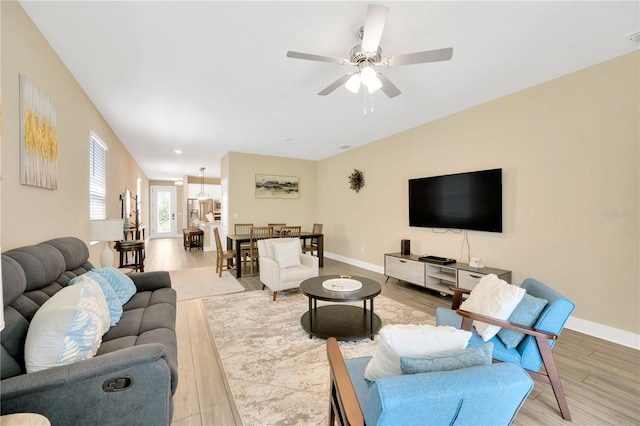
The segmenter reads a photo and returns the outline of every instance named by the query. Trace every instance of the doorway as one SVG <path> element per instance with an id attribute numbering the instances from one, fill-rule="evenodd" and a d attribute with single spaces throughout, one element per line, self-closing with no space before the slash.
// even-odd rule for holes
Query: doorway
<path id="1" fill-rule="evenodd" d="M 161 238 L 174 237 L 177 235 L 176 228 L 176 213 L 177 209 L 176 202 L 176 190 L 175 186 L 157 186 L 151 185 L 151 233 L 150 238 Z"/>

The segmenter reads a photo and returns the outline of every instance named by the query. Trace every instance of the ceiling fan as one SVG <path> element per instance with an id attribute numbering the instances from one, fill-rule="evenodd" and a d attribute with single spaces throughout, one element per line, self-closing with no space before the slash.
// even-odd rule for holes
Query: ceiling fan
<path id="1" fill-rule="evenodd" d="M 374 69 L 379 66 L 390 67 L 433 62 L 450 60 L 453 54 L 453 47 L 392 56 L 384 58 L 381 57 L 382 50 L 379 45 L 389 11 L 387 6 L 369 4 L 367 10 L 365 25 L 359 29 L 359 36 L 363 42 L 352 48 L 348 59 L 290 51 L 287 52 L 287 57 L 353 66 L 355 70 L 342 76 L 317 94 L 325 97 L 343 85 L 354 94 L 358 92 L 361 85 L 365 85 L 370 94 L 380 89 L 390 98 L 400 95 L 401 91 L 381 73 Z"/>

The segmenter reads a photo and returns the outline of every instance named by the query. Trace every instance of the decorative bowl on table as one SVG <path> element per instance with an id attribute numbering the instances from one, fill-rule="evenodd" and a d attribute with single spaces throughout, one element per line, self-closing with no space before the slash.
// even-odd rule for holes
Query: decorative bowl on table
<path id="1" fill-rule="evenodd" d="M 340 276 L 342 277 L 330 279 L 323 281 L 322 286 L 326 289 L 330 291 L 344 292 L 355 291 L 361 288 L 362 284 L 360 281 L 353 279 L 349 276 Z"/>

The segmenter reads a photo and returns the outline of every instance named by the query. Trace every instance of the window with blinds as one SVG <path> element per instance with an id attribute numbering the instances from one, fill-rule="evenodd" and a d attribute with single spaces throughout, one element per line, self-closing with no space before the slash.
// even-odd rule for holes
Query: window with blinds
<path id="1" fill-rule="evenodd" d="M 90 220 L 98 220 L 106 218 L 106 154 L 107 146 L 92 132 L 90 136 L 89 151 L 89 162 L 90 202 Z"/>

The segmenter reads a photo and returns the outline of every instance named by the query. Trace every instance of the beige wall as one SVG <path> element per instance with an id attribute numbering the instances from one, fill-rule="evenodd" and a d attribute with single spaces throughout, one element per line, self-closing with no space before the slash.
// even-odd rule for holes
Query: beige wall
<path id="1" fill-rule="evenodd" d="M 186 179 L 185 183 L 197 184 L 201 184 L 203 182 L 202 181 L 201 177 L 197 176 L 187 176 Z M 204 182 L 205 184 L 210 185 L 219 185 L 220 183 L 220 178 L 206 177 L 205 176 Z"/>
<path id="2" fill-rule="evenodd" d="M 230 152 L 225 157 L 222 162 L 222 179 L 228 178 L 229 197 L 228 208 L 229 217 L 228 228 L 232 232 L 234 223 L 253 223 L 257 226 L 263 226 L 269 223 L 286 223 L 290 225 L 300 225 L 304 231 L 310 231 L 316 216 L 317 182 L 315 161 L 290 159 L 286 158 Z M 299 199 L 255 199 L 255 174 L 268 174 L 299 177 Z"/>
<path id="3" fill-rule="evenodd" d="M 1 29 L 2 33 L 1 50 L 2 124 L 2 188 L 1 225 L 2 249 L 6 250 L 60 236 L 76 236 L 88 242 L 90 235 L 89 213 L 88 158 L 88 144 L 90 131 L 94 131 L 108 146 L 106 162 L 107 166 L 107 216 L 111 218 L 121 217 L 119 195 L 127 187 L 135 194 L 137 177 L 142 178 L 142 223 L 148 222 L 148 182 L 141 170 L 97 110 L 17 2 L 2 1 Z M 58 156 L 58 189 L 53 191 L 21 185 L 19 181 L 19 94 L 18 77 L 21 73 L 26 75 L 56 103 L 57 114 Z M 91 260 L 98 265 L 99 251 L 102 245 L 92 247 Z"/>
<path id="4" fill-rule="evenodd" d="M 412 178 L 493 168 L 503 168 L 504 233 L 468 232 L 472 256 L 484 258 L 485 265 L 512 270 L 515 283 L 531 276 L 547 283 L 576 303 L 575 317 L 637 334 L 640 330 L 639 314 L 639 184 L 640 54 L 636 52 L 442 119 L 322 161 L 318 165 L 318 220 L 324 223 L 326 251 L 382 267 L 384 253 L 400 251 L 400 239 L 411 239 L 412 253 L 445 256 L 468 261 L 463 233 L 437 233 L 429 229 L 408 227 L 408 179 Z M 358 194 L 349 189 L 347 177 L 355 168 L 365 172 L 366 185 Z"/>

